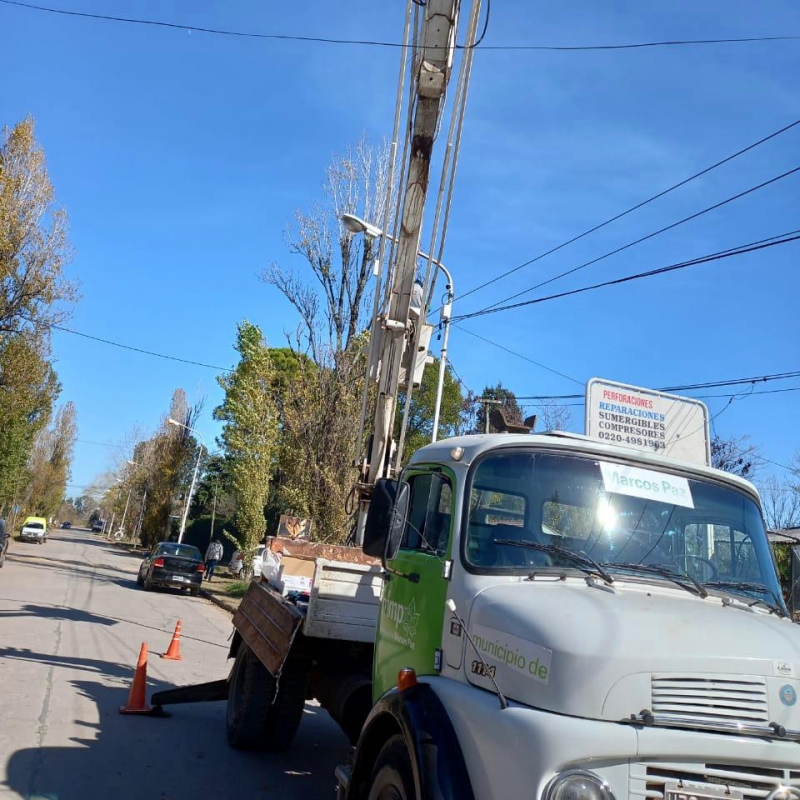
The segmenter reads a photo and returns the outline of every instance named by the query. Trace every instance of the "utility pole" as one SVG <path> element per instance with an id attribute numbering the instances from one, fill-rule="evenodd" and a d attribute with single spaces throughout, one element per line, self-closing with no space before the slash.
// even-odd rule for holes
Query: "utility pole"
<path id="1" fill-rule="evenodd" d="M 389 464 L 401 369 L 405 357 L 407 382 L 406 392 L 412 391 L 416 352 L 407 353 L 414 340 L 413 328 L 409 324 L 409 315 L 428 185 L 432 151 L 452 64 L 458 5 L 458 0 L 429 0 L 422 8 L 424 16 L 420 48 L 414 56 L 415 90 L 412 110 L 413 120 L 409 161 L 400 221 L 396 260 L 390 289 L 388 311 L 379 319 L 374 319 L 372 333 L 380 338 L 380 372 L 371 446 L 365 475 L 361 478 L 356 545 L 363 543 L 363 530 L 372 489 L 376 480 L 389 475 L 391 468 Z"/>
<path id="2" fill-rule="evenodd" d="M 124 526 L 126 517 L 130 502 L 133 486 L 129 490 L 120 525 L 120 530 L 124 530 Z M 113 528 L 110 532 L 110 535 L 113 535 Z"/>
<path id="3" fill-rule="evenodd" d="M 484 408 L 485 424 L 485 432 L 486 434 L 490 433 L 489 406 L 493 405 L 498 406 L 502 406 L 504 401 L 496 399 L 480 397 L 475 401 L 482 404 Z"/>
<path id="4" fill-rule="evenodd" d="M 140 536 L 144 513 L 147 495 L 147 489 L 145 488 L 144 490 L 137 522 L 134 533 L 131 541 L 141 541 Z"/>
<path id="5" fill-rule="evenodd" d="M 212 507 L 212 513 L 210 530 L 210 534 L 209 545 L 213 541 L 214 533 L 215 516 L 217 499 L 218 482 L 218 478 L 217 478 L 214 485 L 214 491 Z"/>

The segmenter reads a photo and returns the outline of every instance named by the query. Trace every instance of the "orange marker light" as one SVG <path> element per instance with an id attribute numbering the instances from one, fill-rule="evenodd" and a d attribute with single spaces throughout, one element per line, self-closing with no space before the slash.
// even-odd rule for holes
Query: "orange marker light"
<path id="1" fill-rule="evenodd" d="M 397 681 L 397 688 L 401 691 L 411 688 L 417 685 L 417 677 L 414 669 L 404 668 L 399 671 Z"/>

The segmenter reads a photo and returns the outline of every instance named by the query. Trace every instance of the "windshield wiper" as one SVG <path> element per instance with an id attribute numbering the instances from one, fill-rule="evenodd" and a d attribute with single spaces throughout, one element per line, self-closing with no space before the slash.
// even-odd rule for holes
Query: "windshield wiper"
<path id="1" fill-rule="evenodd" d="M 494 539 L 494 544 L 507 545 L 535 549 L 549 554 L 558 555 L 570 560 L 581 567 L 583 571 L 587 574 L 599 577 L 606 583 L 610 585 L 614 583 L 614 579 L 602 566 L 583 551 L 573 551 L 558 545 L 540 543 L 530 540 Z"/>
<path id="2" fill-rule="evenodd" d="M 644 573 L 651 573 L 672 580 L 675 584 L 696 595 L 704 599 L 708 596 L 708 592 L 705 587 L 689 574 L 678 570 L 674 570 L 666 566 L 634 563 L 624 563 L 607 562 L 603 566 L 611 567 Z M 686 585 L 687 581 L 691 586 Z"/>
<path id="3" fill-rule="evenodd" d="M 747 594 L 749 599 L 753 601 L 748 605 L 763 605 L 772 612 L 786 617 L 786 615 L 774 591 L 765 585 L 757 582 L 716 580 L 706 582 L 706 586 L 717 588 L 739 589 L 744 592 L 753 591 L 765 593 L 772 597 L 774 604 L 760 598 L 754 598 Z"/>

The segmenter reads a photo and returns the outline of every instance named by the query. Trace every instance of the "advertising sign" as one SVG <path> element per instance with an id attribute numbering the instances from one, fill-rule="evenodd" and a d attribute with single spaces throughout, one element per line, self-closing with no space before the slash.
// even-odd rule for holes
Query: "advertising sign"
<path id="1" fill-rule="evenodd" d="M 586 384 L 586 434 L 595 439 L 687 461 L 704 464 L 710 464 L 710 445 L 708 411 L 704 403 L 698 400 L 600 379 L 595 377 Z"/>
<path id="2" fill-rule="evenodd" d="M 312 519 L 303 519 L 289 515 L 281 515 L 279 521 L 278 536 L 298 540 L 309 540 L 311 535 L 312 523 Z"/>

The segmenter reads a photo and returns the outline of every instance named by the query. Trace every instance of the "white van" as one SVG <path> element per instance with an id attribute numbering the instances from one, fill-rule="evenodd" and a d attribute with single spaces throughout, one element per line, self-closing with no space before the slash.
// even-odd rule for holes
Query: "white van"
<path id="1" fill-rule="evenodd" d="M 47 522 L 45 518 L 30 516 L 26 518 L 20 533 L 20 540 L 33 541 L 43 545 L 47 540 Z"/>

